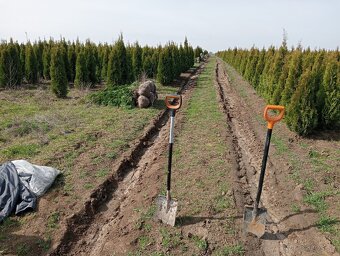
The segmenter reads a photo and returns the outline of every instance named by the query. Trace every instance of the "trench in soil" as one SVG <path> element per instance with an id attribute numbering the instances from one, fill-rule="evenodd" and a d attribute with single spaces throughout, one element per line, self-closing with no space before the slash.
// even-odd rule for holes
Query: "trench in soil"
<path id="1" fill-rule="evenodd" d="M 76 254 L 80 251 L 84 252 L 82 247 L 86 248 L 85 251 L 90 251 L 89 247 L 94 247 L 94 243 L 98 239 L 99 229 L 108 222 L 112 222 L 119 214 L 121 205 L 128 196 L 135 184 L 140 178 L 141 173 L 146 170 L 148 163 L 143 163 L 144 159 L 148 159 L 154 150 L 155 145 L 160 144 L 160 138 L 165 136 L 159 136 L 161 132 L 167 132 L 167 123 L 169 118 L 168 111 L 165 110 L 160 113 L 146 129 L 146 131 L 142 137 L 136 141 L 129 152 L 125 152 L 114 168 L 116 170 L 112 176 L 105 181 L 91 194 L 90 199 L 85 202 L 82 210 L 69 218 L 66 223 L 66 230 L 61 240 L 54 250 L 48 255 L 55 255 Z M 191 71 L 189 76 L 181 82 L 181 88 L 178 93 L 183 94 L 192 84 L 204 67 L 202 63 L 199 67 Z M 89 243 L 86 247 L 83 243 Z"/>
<path id="2" fill-rule="evenodd" d="M 168 113 L 164 110 L 147 129 L 145 134 L 135 145 L 131 151 L 126 153 L 116 167 L 116 174 L 106 181 L 98 188 L 94 192 L 86 203 L 83 209 L 68 220 L 66 232 L 60 243 L 50 255 L 100 255 L 104 255 L 102 251 L 109 252 L 111 248 L 104 249 L 109 245 L 105 243 L 112 235 L 109 230 L 113 227 L 121 227 L 119 231 L 115 232 L 117 241 L 114 245 L 114 249 L 120 255 L 126 252 L 126 247 L 135 245 L 120 245 L 119 237 L 129 235 L 130 230 L 123 230 L 128 225 L 122 226 L 118 224 L 120 220 L 127 217 L 123 214 L 133 210 L 132 206 L 126 204 L 133 204 L 134 200 L 138 200 L 141 196 L 135 196 L 141 191 L 134 191 L 135 185 L 141 183 L 151 166 L 159 161 L 160 155 L 166 151 L 167 142 L 162 135 L 168 133 Z M 243 214 L 244 205 L 252 205 L 256 192 L 258 177 L 262 158 L 263 146 L 263 138 L 257 134 L 266 133 L 253 123 L 251 113 L 247 113 L 248 110 L 235 91 L 230 85 L 228 76 L 222 64 L 218 59 L 215 70 L 215 85 L 219 95 L 220 106 L 226 118 L 227 139 L 231 147 L 231 160 L 234 167 L 234 176 L 231 183 L 233 198 L 239 215 Z M 298 251 L 303 255 L 311 249 L 307 247 L 317 243 L 318 233 L 311 230 L 304 230 L 301 234 L 297 233 L 294 237 L 299 237 L 305 240 L 299 248 L 288 236 L 293 232 L 282 224 L 280 230 L 288 229 L 288 233 L 275 231 L 276 225 L 279 219 L 286 219 L 285 215 L 279 218 L 276 213 L 281 210 L 273 208 L 273 196 L 267 193 L 269 187 L 272 191 L 273 186 L 282 186 L 276 178 L 276 169 L 282 166 L 268 159 L 267 167 L 270 171 L 265 178 L 265 187 L 260 206 L 266 206 L 269 213 L 267 220 L 267 231 L 263 238 L 259 239 L 253 235 L 245 234 L 243 230 L 242 219 L 236 219 L 238 236 L 244 245 L 246 255 L 295 255 Z M 187 80 L 186 87 L 190 87 L 191 79 L 199 74 L 201 67 Z M 158 194 L 159 189 L 156 185 L 153 195 Z M 209 255 L 209 250 L 205 250 L 204 255 Z M 181 122 L 179 117 L 177 125 L 181 126 Z M 186 98 L 191 98 L 189 92 Z M 280 187 L 274 191 L 280 191 Z"/>

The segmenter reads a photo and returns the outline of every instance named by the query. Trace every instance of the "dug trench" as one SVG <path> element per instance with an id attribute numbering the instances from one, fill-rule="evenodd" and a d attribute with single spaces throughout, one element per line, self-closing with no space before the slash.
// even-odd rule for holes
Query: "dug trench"
<path id="1" fill-rule="evenodd" d="M 297 212 L 292 212 L 292 205 L 295 196 L 293 183 L 289 178 L 289 160 L 283 156 L 278 157 L 276 145 L 271 144 L 270 154 L 261 201 L 264 208 L 268 210 L 266 233 L 260 240 L 252 235 L 243 234 L 242 239 L 247 250 L 246 255 L 268 255 L 272 256 L 287 255 L 339 255 L 331 243 L 316 227 L 317 214 L 315 210 L 309 207 L 305 207 Z M 262 113 L 265 103 L 256 93 L 253 88 L 247 85 L 243 87 L 239 84 L 240 78 L 231 80 L 226 70 L 226 65 L 223 61 L 218 59 L 215 70 L 216 82 L 220 97 L 220 101 L 227 120 L 227 128 L 230 135 L 236 161 L 234 189 L 233 194 L 239 210 L 243 209 L 244 204 L 252 205 L 255 198 L 264 145 L 266 131 L 265 122 L 259 125 L 259 118 L 263 118 Z M 292 144 L 291 149 L 293 154 L 299 155 L 301 152 L 295 151 L 294 142 L 296 138 L 287 128 L 283 122 L 275 126 L 273 133 L 277 132 L 282 136 L 288 137 Z M 254 252 L 248 250 L 253 248 L 262 248 Z M 300 161 L 304 161 L 302 155 Z M 238 222 L 241 228 L 242 223 Z"/>
<path id="2" fill-rule="evenodd" d="M 246 99 L 231 82 L 223 62 L 213 57 L 205 67 L 205 76 L 196 80 L 203 67 L 190 77 L 183 91 L 183 106 L 176 116 L 175 134 L 178 139 L 178 146 L 175 144 L 174 161 L 182 160 L 182 163 L 174 163 L 174 190 L 180 201 L 180 205 L 175 228 L 168 227 L 153 220 L 155 199 L 160 192 L 164 193 L 165 173 L 167 158 L 168 115 L 164 111 L 146 130 L 146 134 L 122 157 L 122 161 L 116 166 L 117 174 L 106 181 L 96 189 L 82 210 L 68 220 L 66 232 L 60 242 L 50 254 L 53 255 L 226 255 L 337 255 L 331 243 L 315 228 L 316 212 L 307 207 L 296 213 L 291 212 L 292 191 L 294 187 L 283 170 L 287 170 L 286 159 L 273 157 L 277 150 L 275 144 L 271 146 L 263 194 L 260 205 L 268 210 L 269 215 L 266 234 L 261 239 L 243 232 L 242 216 L 244 205 L 251 205 L 256 192 L 265 136 L 265 124 L 259 125 L 258 119 L 265 104 L 255 93 L 253 89 L 249 89 Z M 216 102 L 218 102 L 223 121 L 216 124 L 205 120 L 201 123 L 194 123 L 199 116 L 206 113 L 204 108 L 201 114 L 192 111 L 194 103 L 193 97 L 201 91 L 200 97 L 206 96 L 208 87 L 212 87 Z M 286 129 L 284 124 L 280 124 L 276 127 L 278 132 L 292 136 Z M 207 88 L 202 88 L 203 82 L 207 82 Z M 207 125 L 200 129 L 196 126 Z M 211 73 L 211 80 L 206 78 Z M 180 167 L 186 170 L 179 172 Z M 204 150 L 199 149 L 204 145 Z"/>
<path id="3" fill-rule="evenodd" d="M 98 255 L 103 253 L 103 249 L 108 234 L 108 230 L 121 221 L 124 216 L 125 212 L 133 212 L 136 207 L 133 203 L 137 200 L 143 203 L 143 198 L 135 197 L 141 192 L 134 190 L 135 184 L 140 184 L 145 175 L 155 174 L 152 170 L 144 171 L 152 166 L 154 171 L 159 171 L 161 165 L 164 165 L 165 161 L 161 156 L 166 150 L 167 143 L 164 139 L 168 131 L 168 111 L 164 110 L 159 114 L 145 130 L 145 134 L 130 146 L 130 150 L 122 155 L 113 168 L 114 174 L 106 180 L 92 192 L 90 199 L 85 202 L 83 208 L 68 219 L 64 233 L 60 241 L 48 255 Z M 182 95 L 185 108 L 185 102 L 187 102 L 198 76 L 203 71 L 205 63 L 196 68 L 191 70 L 190 75 L 181 81 L 179 93 Z M 121 251 L 119 247 L 120 243 L 116 241 L 114 250 L 108 247 L 104 249 L 108 252 L 103 255 L 111 255 L 112 250 L 123 254 L 126 246 L 123 242 Z M 120 235 L 126 235 L 129 231 L 124 229 L 124 227 L 118 227 L 117 231 Z M 159 191 L 159 187 L 155 187 L 155 192 Z M 182 119 L 179 113 L 177 120 Z M 157 180 L 160 178 L 158 173 Z"/>

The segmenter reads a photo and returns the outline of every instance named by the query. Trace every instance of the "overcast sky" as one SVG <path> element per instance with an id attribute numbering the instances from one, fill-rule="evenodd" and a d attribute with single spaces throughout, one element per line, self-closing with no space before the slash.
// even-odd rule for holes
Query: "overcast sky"
<path id="1" fill-rule="evenodd" d="M 95 42 L 106 42 L 111 43 L 117 39 L 121 31 L 125 42 L 134 42 L 138 40 L 140 44 L 156 45 L 165 43 L 170 40 L 177 42 L 183 42 L 186 35 L 193 46 L 199 45 L 208 50 L 213 52 L 235 46 L 242 47 L 280 45 L 284 28 L 288 34 L 288 46 L 296 45 L 300 42 L 305 47 L 334 49 L 340 45 L 340 0 L 225 0 L 136 0 L 7 0 L 0 0 L 0 39 L 8 39 L 12 37 L 20 42 L 26 41 L 26 35 L 32 41 L 52 37 L 59 40 L 60 34 L 68 40 L 74 40 L 78 37 L 82 41 L 88 38 Z"/>

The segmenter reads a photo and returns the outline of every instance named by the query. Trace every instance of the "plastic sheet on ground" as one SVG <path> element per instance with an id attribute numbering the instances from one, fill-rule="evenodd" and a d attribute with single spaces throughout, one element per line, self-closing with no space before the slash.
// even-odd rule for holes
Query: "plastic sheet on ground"
<path id="1" fill-rule="evenodd" d="M 24 160 L 16 160 L 14 161 L 5 163 L 0 166 L 0 221 L 11 214 L 14 210 L 16 215 L 17 214 L 30 209 L 35 209 L 38 196 L 42 196 L 53 183 L 56 177 L 60 172 L 60 171 L 50 167 L 44 166 L 33 165 Z"/>

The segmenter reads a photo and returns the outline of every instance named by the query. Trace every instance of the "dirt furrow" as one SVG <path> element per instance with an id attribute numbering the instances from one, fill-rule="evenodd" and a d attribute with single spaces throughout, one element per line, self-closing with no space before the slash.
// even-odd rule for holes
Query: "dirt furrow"
<path id="1" fill-rule="evenodd" d="M 133 211 L 147 200 L 152 200 L 157 194 L 159 190 L 158 186 L 160 177 L 159 171 L 164 166 L 165 160 L 163 155 L 166 150 L 167 143 L 166 139 L 168 131 L 168 111 L 162 111 L 146 129 L 144 136 L 134 143 L 131 147 L 130 151 L 124 154 L 113 169 L 115 169 L 114 175 L 108 179 L 92 193 L 91 198 L 84 205 L 83 209 L 68 219 L 66 229 L 63 237 L 55 250 L 49 255 L 111 255 L 113 252 L 124 255 L 129 247 L 129 245 L 124 243 L 125 237 L 131 230 L 131 225 L 135 220 L 130 216 Z M 185 103 L 190 96 L 192 86 L 198 75 L 204 67 L 202 64 L 200 67 L 193 71 L 181 86 L 181 93 Z M 145 198 L 141 192 L 143 190 L 142 183 L 142 179 L 151 179 L 156 185 L 147 188 L 152 190 L 152 196 Z M 179 113 L 177 120 L 181 118 Z M 123 241 L 119 241 L 121 237 Z"/>
<path id="2" fill-rule="evenodd" d="M 260 247 L 264 255 L 276 256 L 309 255 L 338 255 L 334 250 L 330 243 L 315 227 L 316 216 L 315 211 L 311 209 L 307 209 L 299 213 L 291 213 L 292 198 L 294 198 L 287 176 L 282 170 L 287 170 L 287 165 L 285 159 L 272 157 L 270 156 L 268 160 L 263 193 L 261 198 L 262 206 L 268 210 L 267 223 L 267 231 L 261 240 L 249 235 L 244 237 L 248 255 L 254 255 L 249 249 Z M 259 110 L 255 109 L 259 102 L 258 98 L 253 90 L 248 90 L 250 96 L 244 97 L 240 94 L 240 89 L 237 84 L 232 86 L 222 61 L 218 60 L 216 68 L 216 78 L 222 100 L 224 110 L 229 121 L 228 130 L 232 134 L 234 150 L 238 165 L 236 177 L 236 183 L 240 185 L 236 189 L 238 197 L 240 197 L 238 205 L 253 203 L 256 193 L 259 172 L 262 158 L 266 128 L 259 126 L 256 118 L 261 117 L 261 112 L 263 108 Z M 271 145 L 271 153 L 275 153 L 275 146 Z M 255 106 L 251 106 L 250 100 L 257 103 Z M 280 131 L 284 125 L 277 127 Z M 266 104 L 262 101 L 262 107 Z"/>
<path id="3" fill-rule="evenodd" d="M 235 169 L 233 185 L 233 192 L 235 203 L 238 209 L 239 214 L 242 215 L 245 204 L 250 204 L 253 202 L 251 197 L 250 186 L 246 174 L 248 170 L 254 171 L 254 167 L 249 162 L 250 154 L 244 144 L 240 129 L 242 126 L 239 122 L 239 120 L 234 118 L 235 116 L 234 109 L 238 107 L 232 95 L 234 95 L 226 85 L 226 75 L 219 62 L 217 62 L 215 71 L 216 83 L 219 95 L 220 95 L 220 102 L 227 119 L 227 128 L 229 135 L 230 144 L 232 145 L 234 159 L 235 163 L 234 162 Z M 261 248 L 261 240 L 253 236 L 247 235 L 242 231 L 242 220 L 238 220 L 238 226 L 240 227 L 239 232 L 245 246 L 247 256 L 248 255 L 264 255 L 264 254 Z"/>

